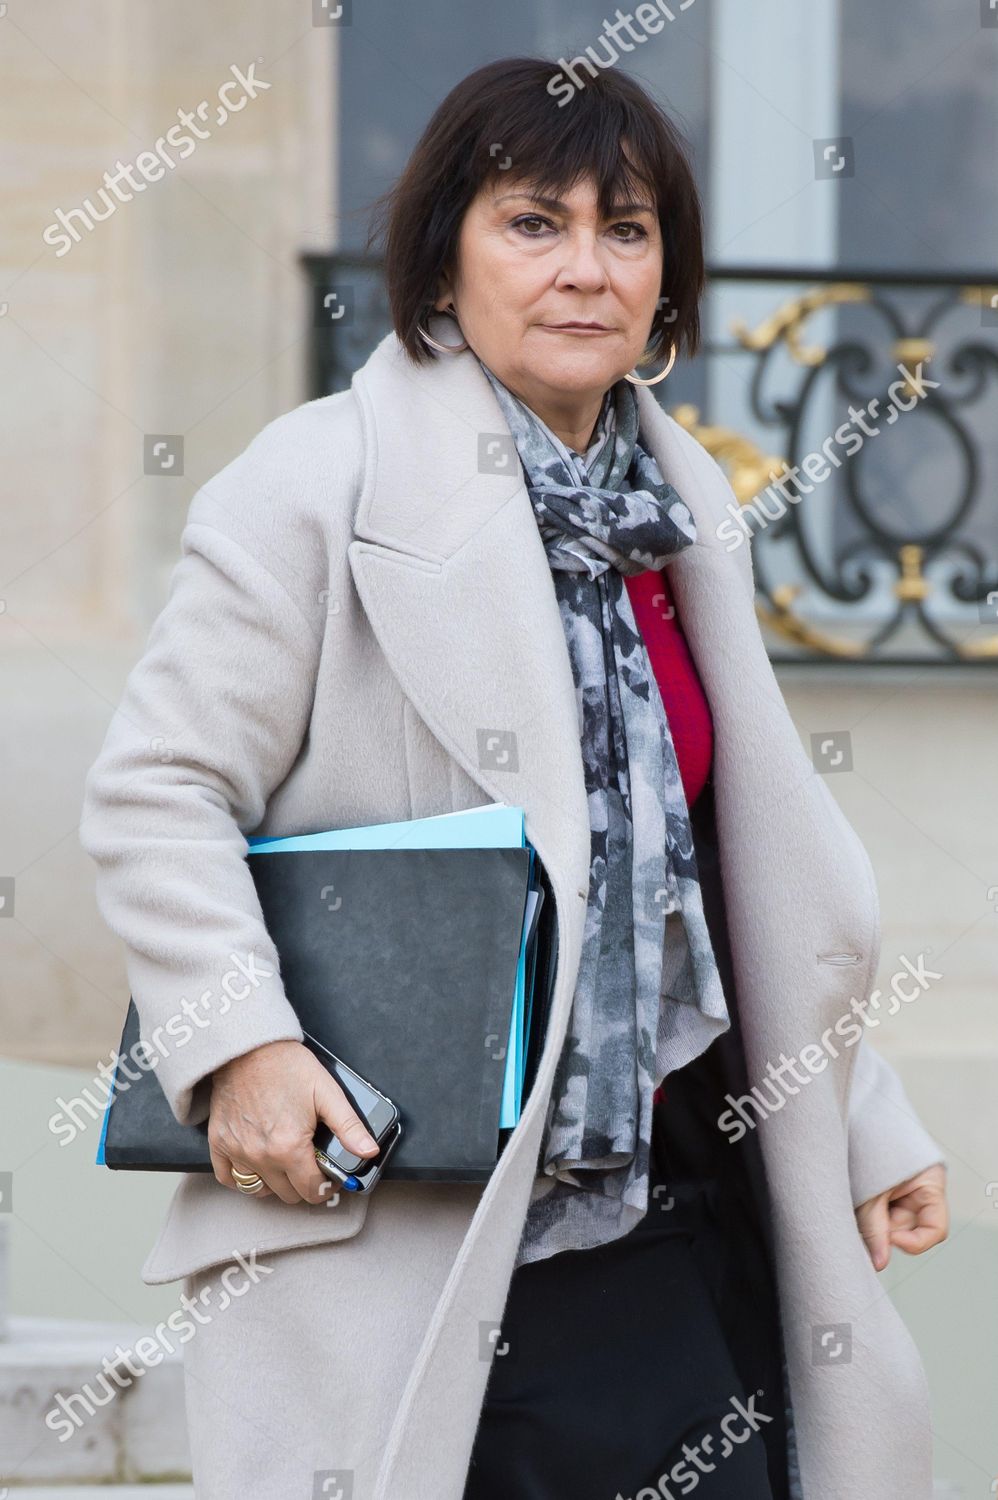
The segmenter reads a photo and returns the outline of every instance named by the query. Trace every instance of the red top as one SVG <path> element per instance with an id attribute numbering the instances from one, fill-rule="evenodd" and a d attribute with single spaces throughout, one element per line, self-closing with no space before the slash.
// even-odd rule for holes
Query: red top
<path id="1" fill-rule="evenodd" d="M 639 574 L 623 575 L 637 625 L 645 645 L 668 719 L 687 803 L 690 807 L 703 788 L 710 770 L 713 744 L 712 723 L 708 702 L 680 624 L 665 570 L 647 570 Z"/>
<path id="2" fill-rule="evenodd" d="M 669 723 L 687 803 L 691 807 L 706 782 L 711 764 L 713 744 L 712 721 L 708 702 L 680 624 L 665 570 L 647 570 L 639 574 L 624 576 L 636 623 L 649 657 Z M 665 1099 L 664 1084 L 655 1089 L 655 1103 Z"/>

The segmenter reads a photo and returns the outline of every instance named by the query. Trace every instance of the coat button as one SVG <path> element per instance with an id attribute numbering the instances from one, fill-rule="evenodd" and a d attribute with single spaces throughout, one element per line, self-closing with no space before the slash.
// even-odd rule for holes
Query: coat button
<path id="1" fill-rule="evenodd" d="M 580 888 L 577 893 L 581 898 L 586 899 L 587 895 L 586 891 Z"/>

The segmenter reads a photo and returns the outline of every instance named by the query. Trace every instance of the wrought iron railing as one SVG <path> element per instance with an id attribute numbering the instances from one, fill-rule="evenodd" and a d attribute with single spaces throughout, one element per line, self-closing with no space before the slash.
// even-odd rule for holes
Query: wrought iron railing
<path id="1" fill-rule="evenodd" d="M 697 437 L 725 470 L 737 499 L 721 533 L 725 546 L 744 545 L 743 533 L 751 530 L 759 613 L 774 661 L 998 665 L 998 275 L 889 273 L 842 269 L 717 267 L 710 270 L 706 321 L 724 332 L 706 338 L 697 371 L 698 402 L 674 399 L 684 382 L 682 367 L 655 391 L 667 411 Z M 312 291 L 310 383 L 313 396 L 340 390 L 391 326 L 378 261 L 365 256 L 303 256 Z"/>

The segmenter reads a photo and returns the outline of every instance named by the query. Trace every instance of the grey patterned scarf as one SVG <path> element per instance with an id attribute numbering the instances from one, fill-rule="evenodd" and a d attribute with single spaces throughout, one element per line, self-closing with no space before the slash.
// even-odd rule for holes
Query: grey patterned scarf
<path id="1" fill-rule="evenodd" d="M 552 574 L 576 687 L 591 833 L 589 888 L 581 957 L 568 1028 L 552 1088 L 538 1166 L 551 1183 L 535 1184 L 515 1264 L 610 1241 L 628 1232 L 647 1213 L 653 1093 L 666 1074 L 694 1058 L 731 1025 L 705 921 L 687 806 L 669 725 L 622 577 L 662 567 L 696 539 L 696 525 L 686 505 L 638 442 L 638 408 L 632 385 L 620 379 L 606 394 L 595 438 L 584 459 L 570 449 L 484 366 L 516 445 Z"/>

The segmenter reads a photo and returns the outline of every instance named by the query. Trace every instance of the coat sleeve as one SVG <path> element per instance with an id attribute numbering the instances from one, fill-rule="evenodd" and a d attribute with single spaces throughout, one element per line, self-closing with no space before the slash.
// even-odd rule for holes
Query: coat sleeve
<path id="1" fill-rule="evenodd" d="M 233 1057 L 275 1040 L 301 1040 L 303 1032 L 282 986 L 277 953 L 266 929 L 247 861 L 247 837 L 261 822 L 270 792 L 287 776 L 307 732 L 322 634 L 306 615 L 307 595 L 269 569 L 224 521 L 227 509 L 199 491 L 191 504 L 166 599 L 85 782 L 80 842 L 96 864 L 96 901 L 106 923 L 124 944 L 127 975 L 140 1020 L 141 1036 L 178 1121 L 197 1124 L 208 1116 L 211 1072 Z M 239 497 L 221 492 L 234 507 Z M 245 464 L 233 473 L 246 478 Z"/>
<path id="2" fill-rule="evenodd" d="M 851 1194 L 854 1207 L 937 1162 L 949 1166 L 941 1149 L 923 1127 L 893 1067 L 862 1036 L 853 1069 L 848 1108 L 848 1154 Z M 751 528 L 735 524 L 739 504 L 725 472 L 704 447 L 672 417 L 667 417 L 674 434 L 713 509 L 719 538 L 724 541 L 725 551 L 733 551 L 749 595 L 755 594 Z"/>
<path id="3" fill-rule="evenodd" d="M 890 1063 L 871 1046 L 864 1035 L 857 1045 L 859 1049 L 853 1068 L 848 1109 L 848 1154 L 851 1194 L 854 1207 L 907 1179 L 935 1163 L 948 1164 L 944 1153 L 923 1126 L 906 1094 L 899 1076 Z"/>

